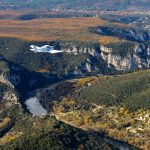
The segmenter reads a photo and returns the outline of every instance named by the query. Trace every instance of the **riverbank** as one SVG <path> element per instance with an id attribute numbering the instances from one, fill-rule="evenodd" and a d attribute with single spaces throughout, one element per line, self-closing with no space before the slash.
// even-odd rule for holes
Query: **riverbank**
<path id="1" fill-rule="evenodd" d="M 50 93 L 56 94 L 56 91 L 59 92 L 60 95 L 63 95 L 61 90 L 64 89 L 65 85 L 66 86 L 71 88 L 72 84 L 76 83 L 79 80 L 69 80 L 71 81 L 60 82 L 44 88 L 42 89 L 38 89 L 30 93 L 32 96 L 30 100 L 34 97 L 39 99 L 39 102 L 42 107 L 44 107 L 44 109 L 48 111 L 48 116 L 49 114 L 55 116 L 57 120 L 64 122 L 64 123 L 72 126 L 79 129 L 83 130 L 92 134 L 99 134 L 101 136 L 106 134 L 102 134 L 95 130 L 91 128 L 92 129 L 85 127 L 87 126 L 78 126 L 74 123 L 73 122 L 68 120 L 68 121 L 60 115 L 63 115 L 63 113 L 57 114 L 53 108 L 46 109 L 49 107 L 46 108 L 44 103 L 43 100 L 47 101 L 47 103 L 52 102 L 53 104 L 53 99 Z M 103 137 L 105 141 L 112 145 L 114 147 L 120 150 L 137 150 L 140 148 L 137 148 L 125 142 L 119 141 L 118 139 L 116 140 L 112 138 L 107 137 L 107 135 Z M 100 109 L 96 106 L 98 105 L 91 104 L 96 107 L 98 108 L 93 109 L 96 110 Z M 72 101 L 68 101 L 68 106 L 69 104 Z M 66 116 L 67 118 L 67 114 L 66 112 Z M 38 116 L 42 116 L 42 114 Z M 56 96 L 59 97 L 59 95 Z M 60 102 L 58 101 L 57 101 L 58 103 Z M 35 113 L 32 114 L 35 115 Z M 67 95 L 66 93 L 65 96 Z M 63 88 L 61 88 L 62 86 Z M 69 113 L 71 113 L 70 111 Z M 68 84 L 65 84 L 66 83 Z M 77 88 L 76 89 L 77 91 Z"/>

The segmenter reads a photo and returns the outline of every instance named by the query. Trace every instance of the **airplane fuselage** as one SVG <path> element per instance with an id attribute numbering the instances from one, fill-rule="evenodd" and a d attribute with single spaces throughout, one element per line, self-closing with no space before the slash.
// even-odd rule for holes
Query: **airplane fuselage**
<path id="1" fill-rule="evenodd" d="M 63 51 L 59 50 L 54 50 L 54 46 L 46 45 L 45 45 L 41 47 L 36 46 L 34 45 L 29 46 L 32 48 L 30 50 L 36 53 L 52 53 L 52 54 L 56 53 L 60 53 Z"/>

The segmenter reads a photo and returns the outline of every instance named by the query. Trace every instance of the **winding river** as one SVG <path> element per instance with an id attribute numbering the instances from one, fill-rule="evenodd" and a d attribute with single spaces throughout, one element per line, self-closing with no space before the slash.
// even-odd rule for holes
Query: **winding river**
<path id="1" fill-rule="evenodd" d="M 35 116 L 42 117 L 40 116 L 46 115 L 48 114 L 47 110 L 42 106 L 40 102 L 40 97 L 43 95 L 39 92 L 45 91 L 46 92 L 48 90 L 52 90 L 56 87 L 55 86 L 59 84 L 60 83 L 55 83 L 57 84 L 54 84 L 48 87 L 41 89 L 43 90 L 39 89 L 38 89 L 30 93 L 29 95 L 33 95 L 32 96 L 28 98 L 25 102 L 25 104 L 29 112 Z M 117 150 L 140 150 L 140 149 L 133 146 L 127 143 L 121 141 L 115 140 L 111 138 L 103 136 L 100 134 L 96 132 L 89 132 L 89 134 L 95 135 L 99 135 L 100 137 L 101 138 L 107 143 L 113 147 Z"/>

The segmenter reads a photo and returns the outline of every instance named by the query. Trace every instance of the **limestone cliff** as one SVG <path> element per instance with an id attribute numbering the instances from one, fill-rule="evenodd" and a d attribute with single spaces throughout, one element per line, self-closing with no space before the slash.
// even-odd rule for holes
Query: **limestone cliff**
<path id="1" fill-rule="evenodd" d="M 96 47 L 92 46 L 94 47 L 79 47 L 73 46 L 70 48 L 69 48 L 65 50 L 69 53 L 73 53 L 75 55 L 84 54 L 88 55 L 88 57 L 85 62 L 80 66 L 76 66 L 75 71 L 76 74 L 80 74 L 83 70 L 89 73 L 90 73 L 93 71 L 100 71 L 101 69 L 101 65 L 103 64 L 107 64 L 106 66 L 111 69 L 113 68 L 119 71 L 130 71 L 138 69 L 149 68 L 150 62 L 150 46 L 145 44 L 134 44 L 136 45 L 132 48 L 131 52 L 127 52 L 123 57 L 121 53 L 115 53 L 115 49 L 114 49 L 109 46 L 109 47 L 102 45 L 100 45 Z M 93 59 L 95 59 L 95 62 L 93 62 Z"/>

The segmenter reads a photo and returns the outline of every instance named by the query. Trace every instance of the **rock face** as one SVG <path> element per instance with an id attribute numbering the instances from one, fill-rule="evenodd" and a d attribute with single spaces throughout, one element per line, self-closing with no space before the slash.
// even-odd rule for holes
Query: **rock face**
<path id="1" fill-rule="evenodd" d="M 109 66 L 113 65 L 117 70 L 131 70 L 143 68 L 149 68 L 149 61 L 150 63 L 149 54 L 149 47 L 147 47 L 144 45 L 139 45 L 141 46 L 136 46 L 134 50 L 134 53 L 130 54 L 130 52 L 126 57 L 122 57 L 118 55 L 115 55 L 110 52 L 102 51 L 101 55 L 104 60 L 105 61 L 106 61 Z M 145 57 L 144 55 L 145 53 Z"/>
<path id="2" fill-rule="evenodd" d="M 108 46 L 98 45 L 100 46 L 96 48 L 92 47 L 82 47 L 78 48 L 74 46 L 71 48 L 66 50 L 67 52 L 72 53 L 75 55 L 82 54 L 88 54 L 89 56 L 85 63 L 81 66 L 79 67 L 77 66 L 75 70 L 75 74 L 80 74 L 82 71 L 83 70 L 89 73 L 90 73 L 94 70 L 96 71 L 100 70 L 102 63 L 106 63 L 108 68 L 113 68 L 119 71 L 131 71 L 136 69 L 149 68 L 150 62 L 150 47 L 147 45 L 142 44 L 138 44 L 136 45 L 135 45 L 131 53 L 127 53 L 126 56 L 121 56 L 121 54 L 114 54 L 113 52 L 113 48 L 107 47 Z M 94 63 L 93 65 L 93 59 L 95 59 L 99 65 L 97 67 Z"/>
<path id="3" fill-rule="evenodd" d="M 0 77 L 0 82 L 8 85 L 9 86 L 14 87 L 9 80 L 7 80 L 6 76 L 3 74 L 1 74 Z"/>
<path id="4" fill-rule="evenodd" d="M 67 53 L 72 53 L 75 55 L 84 54 L 88 55 L 88 56 L 85 62 L 81 65 L 76 67 L 74 72 L 77 74 L 84 72 L 84 71 L 91 74 L 94 72 L 105 74 L 105 70 L 109 72 L 108 70 L 112 70 L 113 69 L 116 71 L 132 71 L 138 69 L 142 69 L 149 68 L 150 66 L 150 44 L 149 42 L 150 38 L 150 34 L 149 32 L 145 30 L 141 30 L 137 28 L 127 27 L 103 27 L 99 26 L 101 27 L 95 27 L 91 28 L 91 32 L 93 32 L 101 35 L 118 37 L 122 39 L 123 40 L 119 43 L 108 44 L 107 46 L 102 44 L 99 44 L 91 46 L 78 46 L 72 45 L 69 47 L 65 48 Z"/>
<path id="5" fill-rule="evenodd" d="M 148 15 L 149 16 L 144 16 L 139 18 L 133 22 L 129 23 L 131 24 L 128 24 L 139 28 L 145 29 L 149 31 L 150 31 L 150 16 Z"/>
<path id="6" fill-rule="evenodd" d="M 6 84 L 8 86 L 19 91 L 26 90 L 30 90 L 37 87 L 41 84 L 45 84 L 43 83 L 47 81 L 46 80 L 45 77 L 35 72 L 28 71 L 27 69 L 21 66 L 19 66 L 11 62 L 9 62 L 5 60 L 0 60 L 0 83 Z"/>
<path id="7" fill-rule="evenodd" d="M 143 42 L 149 40 L 150 40 L 150 33 L 146 31 L 138 29 L 139 28 L 123 27 L 125 28 L 121 27 L 100 27 L 102 26 L 98 27 L 91 28 L 91 31 L 95 33 L 103 35 L 107 35 L 119 37 L 125 39 L 134 41 Z"/>

